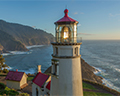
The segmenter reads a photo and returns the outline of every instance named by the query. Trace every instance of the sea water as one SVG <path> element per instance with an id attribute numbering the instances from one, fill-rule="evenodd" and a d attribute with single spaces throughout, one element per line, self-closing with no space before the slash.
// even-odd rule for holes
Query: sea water
<path id="1" fill-rule="evenodd" d="M 95 74 L 98 75 L 104 78 L 103 81 L 103 83 L 107 86 L 116 90 L 120 91 L 120 81 L 119 83 L 120 77 L 120 40 L 107 40 L 109 41 L 105 40 L 93 40 L 89 41 L 83 41 L 81 48 L 81 55 L 82 55 L 81 57 L 89 64 L 99 70 L 100 71 Z"/>
<path id="2" fill-rule="evenodd" d="M 84 40 L 82 43 L 80 53 L 82 58 L 90 65 L 94 67 L 99 70 L 99 72 L 95 72 L 95 74 L 100 76 L 104 78 L 103 81 L 103 83 L 107 86 L 116 90 L 120 91 L 120 81 L 119 83 L 120 77 L 120 41 L 115 40 L 111 41 L 103 40 L 93 40 L 87 41 L 89 40 Z M 47 68 L 51 66 L 51 58 L 52 58 L 51 54 L 53 53 L 52 46 L 50 45 L 36 45 L 32 46 L 28 46 L 26 47 L 30 50 L 27 52 L 13 51 L 7 54 L 4 54 L 4 57 L 6 61 L 6 63 L 11 69 L 9 70 L 14 70 L 18 69 L 18 71 L 22 71 L 24 72 L 33 74 L 37 72 L 37 65 L 42 65 L 42 72 L 44 72 Z"/>

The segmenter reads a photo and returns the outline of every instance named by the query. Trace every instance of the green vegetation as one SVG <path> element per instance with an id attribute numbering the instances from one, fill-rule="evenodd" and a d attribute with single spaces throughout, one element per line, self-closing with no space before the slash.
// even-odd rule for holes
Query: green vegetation
<path id="1" fill-rule="evenodd" d="M 83 79 L 83 81 L 93 84 L 103 89 L 108 91 L 109 92 L 115 94 L 116 96 L 120 96 L 120 92 L 117 91 L 106 86 L 100 83 L 95 82 L 85 79 Z"/>
<path id="2" fill-rule="evenodd" d="M 107 93 L 98 92 L 96 91 L 100 91 L 95 88 L 94 87 L 93 85 L 83 82 L 83 89 L 90 89 L 88 91 L 84 91 L 83 94 L 85 96 L 113 96 L 111 94 Z"/>
<path id="3" fill-rule="evenodd" d="M 27 80 L 29 81 L 33 81 L 31 80 L 35 77 L 28 77 Z"/>
<path id="4" fill-rule="evenodd" d="M 5 89 L 6 85 L 2 83 L 0 83 L 0 90 Z"/>
<path id="5" fill-rule="evenodd" d="M 0 95 L 5 95 L 3 94 L 10 95 L 18 95 L 20 94 L 16 91 L 7 87 L 6 86 L 5 84 L 1 83 L 0 84 Z"/>
<path id="6" fill-rule="evenodd" d="M 18 93 L 16 90 L 8 88 L 7 86 L 6 88 L 6 85 L 2 83 L 0 83 L 0 96 L 2 95 L 3 96 L 3 95 L 7 96 L 5 95 L 10 96 L 17 96 L 15 95 L 24 96 L 29 96 L 29 94 L 27 93 Z"/>
<path id="7" fill-rule="evenodd" d="M 8 71 L 9 70 L 5 69 L 5 67 L 9 67 L 5 64 L 5 60 L 1 54 L 0 57 L 0 72 L 8 73 Z M 2 69 L 3 67 L 3 71 Z"/>
<path id="8" fill-rule="evenodd" d="M 86 89 L 91 89 L 96 90 L 96 88 L 95 88 L 91 85 L 84 82 L 83 83 L 83 88 Z"/>
<path id="9" fill-rule="evenodd" d="M 83 95 L 86 96 L 112 96 L 112 95 L 108 93 L 104 93 L 94 92 L 85 92 L 84 90 Z"/>
<path id="10" fill-rule="evenodd" d="M 19 93 L 19 96 L 29 96 L 29 94 L 27 93 Z"/>

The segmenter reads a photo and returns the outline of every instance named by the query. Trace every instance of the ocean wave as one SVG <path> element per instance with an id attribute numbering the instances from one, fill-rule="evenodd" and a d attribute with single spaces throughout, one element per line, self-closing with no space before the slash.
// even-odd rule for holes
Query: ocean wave
<path id="1" fill-rule="evenodd" d="M 120 66 L 116 65 L 112 65 L 110 68 L 120 73 L 120 69 L 118 67 Z"/>
<path id="2" fill-rule="evenodd" d="M 29 74 L 34 74 L 38 71 L 34 68 L 30 68 L 27 70 L 17 70 L 20 72 L 25 72 L 26 74 L 31 73 Z"/>
<path id="3" fill-rule="evenodd" d="M 101 68 L 99 68 L 92 66 L 93 67 L 98 70 L 94 71 L 94 74 L 100 74 L 105 73 L 106 70 L 105 70 Z"/>
<path id="4" fill-rule="evenodd" d="M 114 85 L 111 81 L 110 83 L 110 80 L 103 78 L 102 80 L 104 85 L 110 88 L 114 89 L 118 91 L 120 91 L 120 88 L 115 86 Z"/>
<path id="5" fill-rule="evenodd" d="M 118 72 L 120 72 L 120 69 L 118 68 L 113 68 Z"/>
<path id="6" fill-rule="evenodd" d="M 97 68 L 97 67 L 94 67 L 95 69 L 98 69 L 96 71 L 94 71 L 94 74 L 101 76 L 101 77 L 103 77 L 102 81 L 103 81 L 103 84 L 108 87 L 116 90 L 115 90 L 120 91 L 120 88 L 116 86 L 110 81 L 110 79 L 106 79 L 107 78 L 107 75 L 110 75 L 108 73 L 106 73 L 106 70 L 102 69 L 102 68 Z M 114 78 L 114 79 L 112 79 L 112 81 L 117 82 L 118 81 L 118 78 Z M 120 69 L 116 69 L 116 70 L 120 71 Z M 92 66 L 93 67 L 93 66 Z"/>
<path id="7" fill-rule="evenodd" d="M 7 67 L 4 68 L 10 70 L 13 68 L 9 66 Z M 4 69 L 3 67 L 2 70 Z"/>
<path id="8" fill-rule="evenodd" d="M 33 45 L 31 46 L 26 46 L 27 49 L 30 49 L 36 47 L 41 47 L 45 45 Z"/>
<path id="9" fill-rule="evenodd" d="M 11 53 L 2 53 L 3 56 L 13 55 Z"/>
<path id="10" fill-rule="evenodd" d="M 13 55 L 24 54 L 29 54 L 33 52 L 31 50 L 26 52 L 22 51 L 9 51 L 9 53 L 2 53 L 3 56 Z"/>
<path id="11" fill-rule="evenodd" d="M 23 51 L 8 51 L 12 54 L 16 54 L 14 55 L 19 54 L 30 54 L 32 52 L 30 51 L 25 52 Z"/>

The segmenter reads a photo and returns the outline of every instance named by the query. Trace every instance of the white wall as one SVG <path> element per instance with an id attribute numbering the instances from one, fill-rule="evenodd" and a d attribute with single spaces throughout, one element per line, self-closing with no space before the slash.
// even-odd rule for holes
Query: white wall
<path id="1" fill-rule="evenodd" d="M 57 96 L 59 91 L 59 86 L 58 85 L 59 79 L 54 76 L 51 76 L 51 84 L 50 88 L 51 86 L 50 91 L 50 96 L 55 96 L 53 95 Z"/>
<path id="2" fill-rule="evenodd" d="M 44 95 L 48 96 L 47 92 L 48 93 L 50 94 L 50 89 L 49 91 L 46 87 L 49 82 L 47 82 L 44 86 Z"/>
<path id="3" fill-rule="evenodd" d="M 76 58 L 64 59 L 59 59 L 59 95 L 66 95 L 79 96 L 83 96 L 82 80 L 81 71 L 81 64 L 80 57 Z M 56 59 L 58 59 L 57 57 Z"/>
<path id="4" fill-rule="evenodd" d="M 69 45 L 63 46 L 59 45 L 58 47 L 58 45 L 54 45 L 53 48 L 53 55 L 57 54 L 56 53 L 55 47 L 56 48 L 57 46 L 58 50 L 58 56 L 76 56 L 75 52 L 75 48 L 78 47 L 78 53 L 79 55 L 80 45 L 71 45 L 67 46 Z"/>
<path id="5" fill-rule="evenodd" d="M 20 82 L 20 86 L 21 86 L 27 83 L 27 76 L 24 72 L 24 74 Z"/>
<path id="6" fill-rule="evenodd" d="M 32 85 L 32 96 L 36 96 L 36 87 L 38 90 L 38 96 L 43 96 L 43 91 L 41 91 L 41 88 L 37 85 L 34 83 Z"/>
<path id="7" fill-rule="evenodd" d="M 20 82 L 7 80 L 6 79 L 7 87 L 16 89 L 20 89 Z"/>

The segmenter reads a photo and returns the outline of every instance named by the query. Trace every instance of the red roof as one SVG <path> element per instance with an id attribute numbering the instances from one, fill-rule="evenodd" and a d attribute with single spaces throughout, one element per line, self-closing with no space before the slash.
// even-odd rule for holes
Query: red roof
<path id="1" fill-rule="evenodd" d="M 6 77 L 5 79 L 8 80 L 17 81 L 21 81 L 21 80 L 23 76 L 24 72 L 13 71 L 9 71 L 9 72 Z"/>
<path id="2" fill-rule="evenodd" d="M 68 16 L 68 9 L 66 9 L 64 10 L 65 16 L 64 17 L 54 23 L 66 22 L 79 22 L 73 19 Z"/>
<path id="3" fill-rule="evenodd" d="M 51 81 L 50 80 L 48 84 L 47 84 L 46 88 L 50 90 Z"/>
<path id="4" fill-rule="evenodd" d="M 40 72 L 39 72 L 33 80 L 34 83 L 40 87 L 43 87 L 41 86 L 45 83 L 49 76 Z"/>

